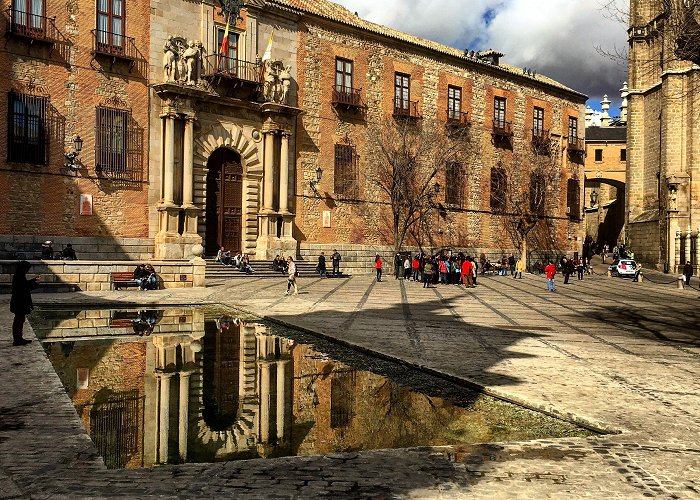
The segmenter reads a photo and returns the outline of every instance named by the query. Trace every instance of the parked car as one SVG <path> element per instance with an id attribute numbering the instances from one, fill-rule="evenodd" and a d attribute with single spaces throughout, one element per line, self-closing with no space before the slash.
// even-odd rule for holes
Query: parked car
<path id="1" fill-rule="evenodd" d="M 638 265 L 635 260 L 629 259 L 615 259 L 609 267 L 612 276 L 629 277 L 634 277 L 638 267 Z"/>

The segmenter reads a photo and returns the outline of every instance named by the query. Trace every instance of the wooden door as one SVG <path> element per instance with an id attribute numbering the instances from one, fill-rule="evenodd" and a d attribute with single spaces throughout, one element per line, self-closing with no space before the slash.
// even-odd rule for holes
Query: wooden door
<path id="1" fill-rule="evenodd" d="M 207 226 L 206 245 L 208 254 L 215 254 L 219 247 L 223 246 L 233 253 L 242 251 L 242 176 L 243 172 L 239 155 L 227 149 L 219 149 L 213 153 L 209 160 L 208 165 L 209 170 L 207 182 Z"/>

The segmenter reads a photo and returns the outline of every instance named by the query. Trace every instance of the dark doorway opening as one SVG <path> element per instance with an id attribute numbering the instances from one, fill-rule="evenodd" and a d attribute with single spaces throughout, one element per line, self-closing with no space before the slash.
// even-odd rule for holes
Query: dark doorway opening
<path id="1" fill-rule="evenodd" d="M 207 255 L 215 255 L 221 246 L 234 253 L 242 251 L 242 189 L 243 171 L 240 155 L 233 151 L 225 148 L 218 148 L 210 157 L 207 164 L 208 172 L 207 176 L 206 207 L 206 232 L 205 245 Z"/>

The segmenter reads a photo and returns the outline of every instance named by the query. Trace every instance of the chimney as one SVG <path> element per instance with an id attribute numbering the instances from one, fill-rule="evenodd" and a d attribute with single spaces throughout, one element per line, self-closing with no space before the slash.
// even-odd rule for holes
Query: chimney
<path id="1" fill-rule="evenodd" d="M 610 118 L 609 111 L 611 102 L 606 94 L 601 102 L 602 115 L 601 118 L 601 127 L 608 127 L 610 124 Z"/>
<path id="2" fill-rule="evenodd" d="M 626 125 L 627 121 L 628 95 L 629 97 L 628 83 L 624 81 L 622 88 L 620 89 L 622 101 L 620 109 L 620 121 Z"/>

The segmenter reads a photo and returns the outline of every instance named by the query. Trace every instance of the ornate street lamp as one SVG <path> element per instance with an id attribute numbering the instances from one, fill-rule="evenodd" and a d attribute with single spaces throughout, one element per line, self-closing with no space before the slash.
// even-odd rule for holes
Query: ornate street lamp
<path id="1" fill-rule="evenodd" d="M 76 161 L 82 149 L 83 141 L 79 135 L 76 135 L 73 142 L 74 148 L 72 152 L 63 154 L 67 161 L 66 166 L 72 170 L 81 170 L 82 165 Z"/>
<path id="2" fill-rule="evenodd" d="M 591 208 L 592 207 L 597 205 L 599 195 L 598 194 L 595 190 L 593 190 L 590 195 Z"/>

